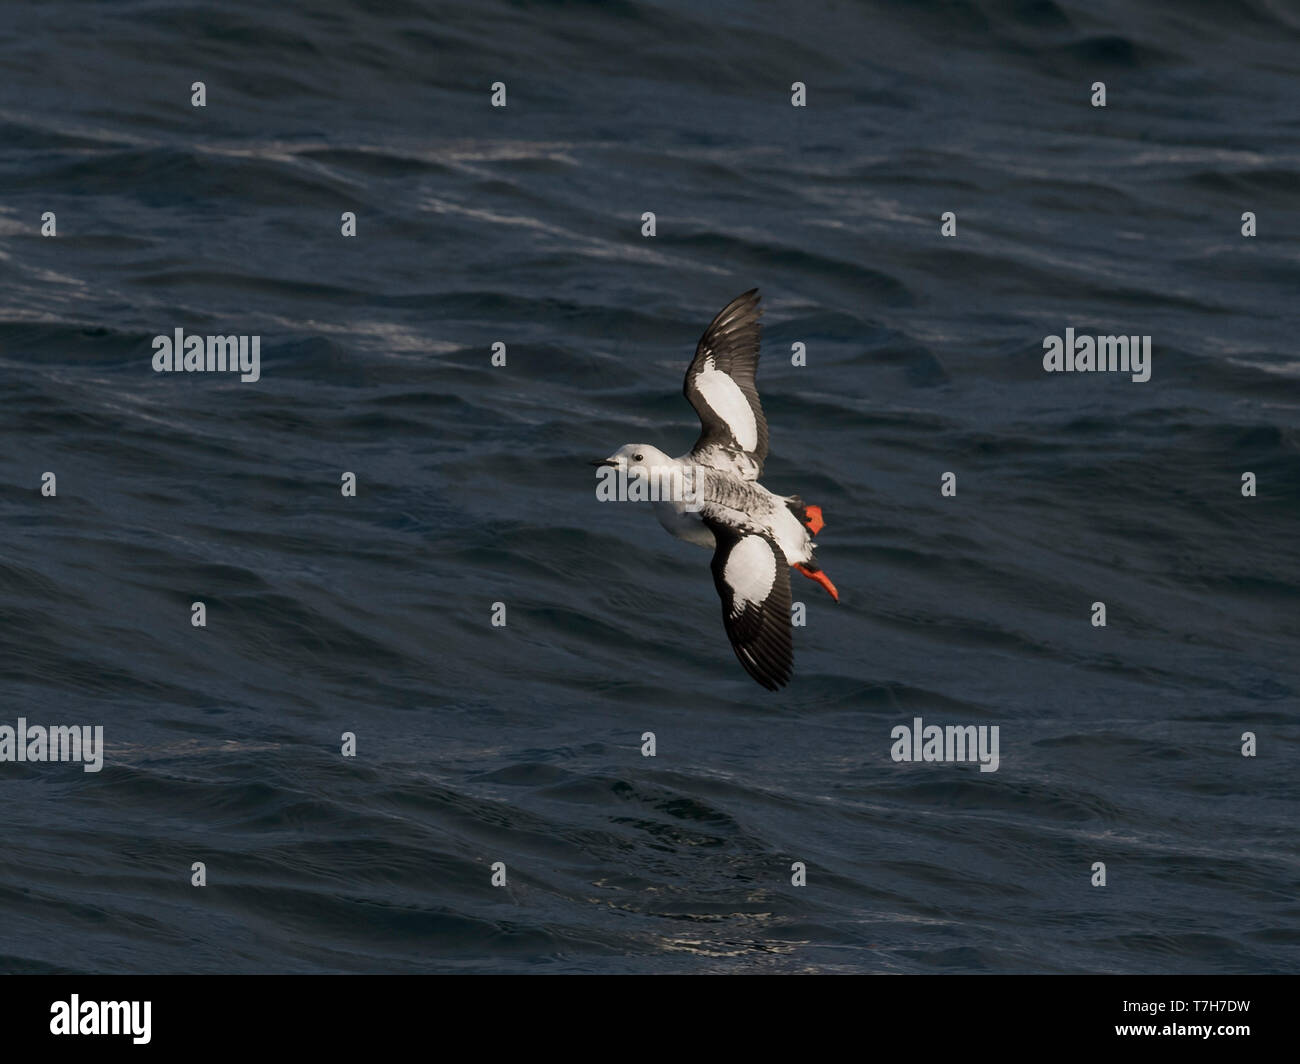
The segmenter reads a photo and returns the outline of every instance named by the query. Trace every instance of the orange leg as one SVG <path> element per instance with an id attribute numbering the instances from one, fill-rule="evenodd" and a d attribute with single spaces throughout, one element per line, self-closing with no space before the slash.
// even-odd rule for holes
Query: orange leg
<path id="1" fill-rule="evenodd" d="M 804 506 L 806 526 L 814 536 L 822 530 L 825 526 L 822 511 L 819 506 Z"/>
<path id="2" fill-rule="evenodd" d="M 838 592 L 835 586 L 829 578 L 822 570 L 808 567 L 800 563 L 796 563 L 793 567 L 806 577 L 813 580 L 823 586 L 835 601 L 838 602 Z"/>

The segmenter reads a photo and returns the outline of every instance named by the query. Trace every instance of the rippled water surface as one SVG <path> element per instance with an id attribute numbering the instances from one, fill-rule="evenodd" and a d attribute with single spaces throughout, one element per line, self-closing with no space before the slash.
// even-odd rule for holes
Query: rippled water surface
<path id="1" fill-rule="evenodd" d="M 6 722 L 104 724 L 106 766 L 0 764 L 0 968 L 7 971 L 1274 972 L 1300 968 L 1297 823 L 1300 426 L 1300 12 L 1291 3 L 964 2 L 878 3 L 75 3 L 7 4 L 0 34 L 0 655 Z M 704 324 L 732 296 L 759 285 L 767 312 L 761 385 L 773 443 L 764 483 L 824 507 L 819 560 L 842 592 L 839 607 L 800 578 L 795 682 L 774 696 L 744 676 L 723 635 L 706 552 L 667 537 L 641 507 L 598 504 L 589 462 L 634 439 L 680 454 L 697 433 L 680 378 Z M 262 336 L 261 381 L 152 372 L 151 339 L 175 330 Z M 1152 336 L 1152 380 L 1043 373 L 1042 338 L 1065 330 Z M 892 762 L 890 729 L 914 720 L 1000 727 L 1001 767 Z M 807 83 L 808 107 L 789 106 L 792 82 Z M 357 238 L 340 236 L 341 212 L 357 213 Z M 957 213 L 957 237 L 940 236 L 941 212 Z"/>

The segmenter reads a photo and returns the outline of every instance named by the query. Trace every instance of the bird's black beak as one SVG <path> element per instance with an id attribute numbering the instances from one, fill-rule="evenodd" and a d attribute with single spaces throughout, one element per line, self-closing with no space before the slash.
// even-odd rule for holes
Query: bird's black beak
<path id="1" fill-rule="evenodd" d="M 610 459 L 604 459 L 591 462 L 590 464 L 597 467 L 604 466 L 617 466 L 616 462 Z"/>

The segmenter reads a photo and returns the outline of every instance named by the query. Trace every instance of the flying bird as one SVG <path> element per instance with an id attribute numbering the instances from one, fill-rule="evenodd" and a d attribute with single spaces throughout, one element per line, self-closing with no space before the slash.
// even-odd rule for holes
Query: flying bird
<path id="1" fill-rule="evenodd" d="M 731 301 L 714 319 L 701 338 L 685 376 L 683 393 L 700 418 L 702 432 L 689 453 L 674 459 L 650 444 L 628 444 L 593 465 L 617 467 L 654 485 L 680 484 L 682 490 L 661 492 L 651 501 L 661 525 L 675 537 L 714 550 L 711 571 L 721 601 L 724 626 L 737 658 L 752 678 L 771 691 L 788 684 L 794 670 L 789 567 L 820 584 L 838 602 L 838 591 L 827 575 L 813 562 L 815 536 L 825 525 L 820 507 L 805 504 L 798 496 L 778 496 L 757 482 L 768 453 L 768 428 L 755 383 L 761 332 L 758 289 L 752 289 Z"/>

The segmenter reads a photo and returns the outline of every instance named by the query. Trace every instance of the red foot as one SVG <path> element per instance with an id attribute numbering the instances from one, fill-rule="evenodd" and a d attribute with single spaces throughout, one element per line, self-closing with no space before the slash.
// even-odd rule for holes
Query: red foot
<path id="1" fill-rule="evenodd" d="M 809 505 L 804 507 L 805 519 L 806 526 L 814 536 L 818 533 L 826 526 L 823 519 L 822 509 L 818 506 L 813 506 Z"/>
<path id="2" fill-rule="evenodd" d="M 815 581 L 825 588 L 834 600 L 838 603 L 838 592 L 835 586 L 826 574 L 819 569 L 812 569 L 797 562 L 793 567 L 806 577 Z"/>

